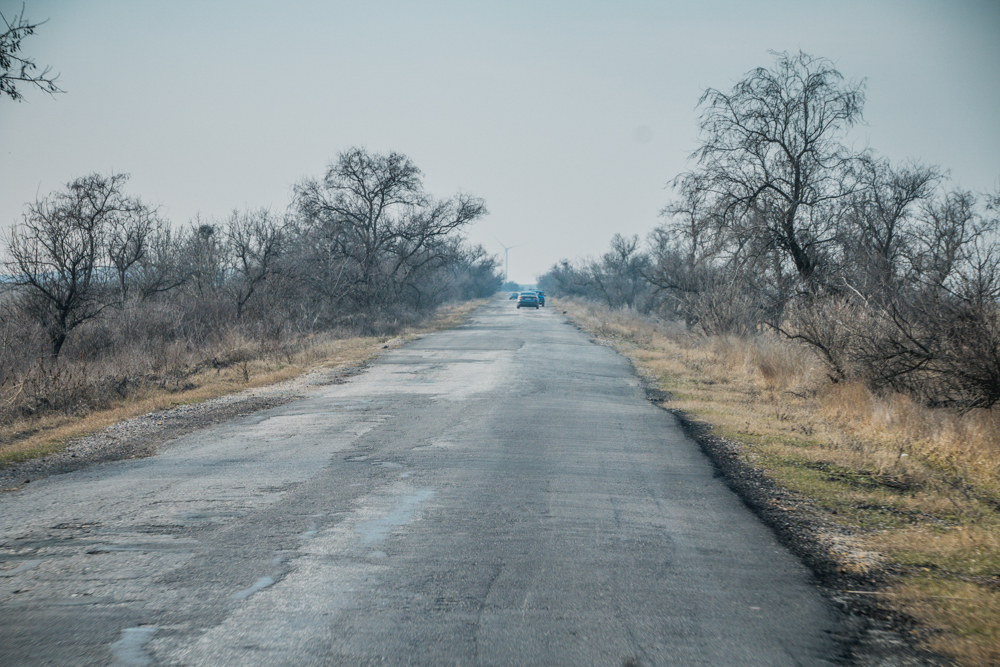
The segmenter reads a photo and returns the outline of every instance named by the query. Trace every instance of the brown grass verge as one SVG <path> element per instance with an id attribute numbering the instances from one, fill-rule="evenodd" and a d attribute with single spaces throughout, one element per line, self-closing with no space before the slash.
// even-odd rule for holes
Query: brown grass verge
<path id="1" fill-rule="evenodd" d="M 240 361 L 216 368 L 208 364 L 198 364 L 186 370 L 183 385 L 172 387 L 147 387 L 102 409 L 74 415 L 55 413 L 29 419 L 19 419 L 0 427 L 0 468 L 60 451 L 72 440 L 89 435 L 125 419 L 186 404 L 198 403 L 242 390 L 267 386 L 296 377 L 316 367 L 351 369 L 362 365 L 385 351 L 390 341 L 403 343 L 421 334 L 452 328 L 461 324 L 469 313 L 486 301 L 481 300 L 443 306 L 418 325 L 408 328 L 398 336 L 372 336 L 338 337 L 331 335 L 316 335 L 297 342 L 292 351 L 270 352 L 263 346 L 254 346 L 253 341 L 234 341 L 241 350 L 253 350 L 254 354 L 241 356 Z"/>
<path id="2" fill-rule="evenodd" d="M 553 300 L 553 304 L 601 341 L 629 357 L 639 372 L 671 397 L 664 405 L 710 427 L 715 434 L 737 444 L 742 458 L 779 486 L 803 498 L 843 533 L 830 540 L 843 571 L 859 572 L 879 584 L 867 594 L 883 608 L 917 621 L 921 644 L 963 666 L 1000 664 L 1000 409 L 962 413 L 924 407 L 902 395 L 877 396 L 860 383 L 831 383 L 817 357 L 808 349 L 770 334 L 747 339 L 697 336 L 638 315 L 573 300 Z"/>

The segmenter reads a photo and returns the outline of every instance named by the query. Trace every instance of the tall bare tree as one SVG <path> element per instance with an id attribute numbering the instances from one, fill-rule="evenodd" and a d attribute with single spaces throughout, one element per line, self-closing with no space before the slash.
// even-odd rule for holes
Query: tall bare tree
<path id="1" fill-rule="evenodd" d="M 640 302 L 648 290 L 648 283 L 643 275 L 648 272 L 649 258 L 640 248 L 639 236 L 626 237 L 615 233 L 610 244 L 610 249 L 597 260 L 590 262 L 587 268 L 587 282 L 610 308 L 630 308 L 640 306 Z"/>
<path id="2" fill-rule="evenodd" d="M 835 240 L 833 220 L 824 207 L 852 192 L 848 169 L 855 157 L 841 142 L 844 131 L 862 119 L 865 82 L 846 82 L 830 60 L 801 53 L 777 53 L 774 68 L 755 68 L 729 92 L 708 88 L 700 99 L 702 144 L 694 154 L 700 165 L 700 182 L 723 206 L 725 224 L 738 243 L 754 241 L 763 253 L 777 249 L 791 262 L 797 275 L 808 284 L 814 281 L 824 248 Z"/>
<path id="3" fill-rule="evenodd" d="M 179 269 L 187 289 L 198 299 L 205 299 L 217 296 L 224 283 L 225 277 L 225 240 L 219 226 L 203 222 L 200 216 L 195 216 L 179 243 L 180 247 Z"/>
<path id="4" fill-rule="evenodd" d="M 661 210 L 660 215 L 665 220 L 650 233 L 650 263 L 644 275 L 669 310 L 684 318 L 689 328 L 700 319 L 694 307 L 699 295 L 711 286 L 715 263 L 723 262 L 728 240 L 720 231 L 719 209 L 698 175 L 690 175 L 675 182 L 679 197 Z"/>
<path id="5" fill-rule="evenodd" d="M 30 205 L 22 223 L 12 229 L 7 240 L 8 254 L 6 269 L 14 285 L 19 288 L 24 311 L 42 326 L 49 336 L 53 357 L 58 355 L 69 333 L 79 325 L 97 316 L 109 306 L 122 304 L 128 293 L 132 269 L 145 255 L 148 236 L 156 220 L 156 213 L 137 198 L 128 196 L 122 190 L 129 176 L 123 174 L 91 174 L 69 183 L 64 191 L 55 193 Z"/>
<path id="6" fill-rule="evenodd" d="M 977 210 L 978 198 L 970 191 L 954 190 L 945 193 L 942 197 L 924 201 L 914 233 L 914 240 L 910 248 L 911 278 L 931 287 L 946 287 L 950 279 L 967 261 L 977 239 L 996 230 L 997 219 L 981 215 Z"/>
<path id="7" fill-rule="evenodd" d="M 135 273 L 149 252 L 150 239 L 158 230 L 162 230 L 165 224 L 159 217 L 156 210 L 146 205 L 137 198 L 123 196 L 119 190 L 115 196 L 104 203 L 105 249 L 108 261 L 116 276 L 119 306 L 124 306 L 130 297 L 132 288 L 137 281 Z M 112 176 L 124 184 L 125 177 Z"/>
<path id="8" fill-rule="evenodd" d="M 487 213 L 482 199 L 462 194 L 446 200 L 435 200 L 424 192 L 420 171 L 408 157 L 399 153 L 377 154 L 362 148 L 353 148 L 340 154 L 321 181 L 307 179 L 296 187 L 296 206 L 305 223 L 321 236 L 334 254 L 349 261 L 352 287 L 350 294 L 360 306 L 385 304 L 397 296 L 397 289 L 405 283 L 404 277 L 416 264 L 435 260 L 435 248 L 441 247 L 441 241 Z"/>
<path id="9" fill-rule="evenodd" d="M 104 233 L 102 200 L 106 199 L 108 192 L 89 192 L 91 182 L 81 179 L 70 184 L 67 192 L 54 194 L 31 205 L 22 224 L 13 228 L 9 236 L 6 269 L 14 284 L 21 288 L 22 309 L 42 326 L 49 338 L 52 356 L 57 357 L 70 332 L 79 325 L 97 316 L 110 304 L 107 298 L 107 274 L 101 270 Z"/>
<path id="10" fill-rule="evenodd" d="M 188 279 L 183 260 L 183 235 L 175 233 L 166 221 L 158 219 L 144 241 L 144 251 L 136 264 L 130 269 L 131 275 L 130 284 L 134 284 L 139 299 L 144 301 L 171 291 L 183 285 Z"/>

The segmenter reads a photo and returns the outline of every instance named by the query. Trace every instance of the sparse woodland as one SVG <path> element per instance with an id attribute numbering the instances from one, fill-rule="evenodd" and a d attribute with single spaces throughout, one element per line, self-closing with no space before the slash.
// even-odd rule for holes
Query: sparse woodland
<path id="1" fill-rule="evenodd" d="M 0 299 L 0 425 L 53 413 L 81 415 L 152 387 L 182 391 L 199 370 L 242 366 L 266 356 L 279 362 L 319 337 L 392 334 L 446 302 L 494 295 L 502 281 L 498 259 L 462 241 L 462 230 L 487 213 L 483 201 L 464 194 L 439 200 L 423 190 L 420 169 L 399 153 L 377 154 L 356 147 L 340 154 L 322 177 L 297 183 L 288 211 L 236 210 L 222 220 L 193 220 L 183 226 L 170 225 L 154 208 L 129 192 L 126 174 L 89 174 L 26 206 L 23 220 L 3 238 L 4 253 Z"/>
<path id="2" fill-rule="evenodd" d="M 858 378 L 876 390 L 904 392 L 926 404 L 964 409 L 989 408 L 1000 400 L 1000 266 L 1000 193 L 975 193 L 953 188 L 941 168 L 913 163 L 894 164 L 870 150 L 853 151 L 847 143 L 848 129 L 862 121 L 864 82 L 846 82 L 830 61 L 803 54 L 778 54 L 774 67 L 753 70 L 729 92 L 710 89 L 701 97 L 701 146 L 694 155 L 695 167 L 674 179 L 674 199 L 662 210 L 663 223 L 651 232 L 647 243 L 615 234 L 609 251 L 597 259 L 558 263 L 539 279 L 550 294 L 587 297 L 613 308 L 626 307 L 684 321 L 689 329 L 712 335 L 750 335 L 774 331 L 812 347 L 825 363 L 831 382 Z"/>

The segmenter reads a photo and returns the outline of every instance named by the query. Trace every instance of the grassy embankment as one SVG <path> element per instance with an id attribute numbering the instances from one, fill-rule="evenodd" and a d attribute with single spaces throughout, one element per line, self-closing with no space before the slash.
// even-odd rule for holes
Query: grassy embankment
<path id="1" fill-rule="evenodd" d="M 665 406 L 711 427 L 714 434 L 736 443 L 741 457 L 837 525 L 839 534 L 826 545 L 844 571 L 870 572 L 880 584 L 866 593 L 884 607 L 916 619 L 925 647 L 950 657 L 958 665 L 1000 665 L 1000 409 L 965 413 L 922 407 L 902 395 L 876 396 L 856 382 L 831 383 L 812 351 L 769 334 L 746 340 L 698 336 L 635 315 L 577 301 L 559 300 L 552 304 L 602 341 L 629 357 L 638 370 L 671 395 Z"/>
<path id="2" fill-rule="evenodd" d="M 0 427 L 0 467 L 61 451 L 73 439 L 85 436 L 128 418 L 185 404 L 197 403 L 246 389 L 262 387 L 293 378 L 315 368 L 352 369 L 380 355 L 389 341 L 404 342 L 420 334 L 452 328 L 462 323 L 467 314 L 484 302 L 475 301 L 442 307 L 418 325 L 408 327 L 396 336 L 342 336 L 323 334 L 276 343 L 249 340 L 233 333 L 216 349 L 191 352 L 166 353 L 171 359 L 154 378 L 146 378 L 141 387 L 131 390 L 123 397 L 102 395 L 99 408 L 49 412 L 29 418 L 8 419 Z M 47 382 L 52 391 L 61 391 L 68 384 L 83 385 L 92 380 L 86 376 L 96 370 L 83 366 L 74 368 L 59 367 L 60 376 L 33 380 L 30 387 L 5 388 L 7 396 L 0 396 L 0 409 L 27 391 L 45 391 Z M 55 375 L 57 371 L 53 368 L 48 374 Z"/>

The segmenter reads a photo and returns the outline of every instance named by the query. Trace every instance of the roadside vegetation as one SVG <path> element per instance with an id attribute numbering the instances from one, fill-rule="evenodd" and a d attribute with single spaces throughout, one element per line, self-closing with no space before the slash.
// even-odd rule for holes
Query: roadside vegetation
<path id="1" fill-rule="evenodd" d="M 870 596 L 878 605 L 916 620 L 915 636 L 929 648 L 968 666 L 1000 663 L 1000 414 L 994 409 L 965 412 L 924 406 L 906 394 L 876 392 L 860 381 L 830 383 L 823 360 L 810 347 L 768 331 L 754 336 L 706 335 L 650 315 L 573 298 L 561 298 L 552 303 L 598 339 L 629 357 L 641 375 L 667 393 L 663 406 L 710 428 L 735 448 L 739 456 L 837 527 L 819 538 L 843 571 L 866 583 L 854 594 Z"/>
<path id="2" fill-rule="evenodd" d="M 93 174 L 76 179 L 64 188 L 27 205 L 22 221 L 3 237 L 3 269 L 0 284 L 0 466 L 56 450 L 68 439 L 130 415 L 284 379 L 316 364 L 352 366 L 374 355 L 388 339 L 454 321 L 457 305 L 495 294 L 502 283 L 498 258 L 463 242 L 462 231 L 487 213 L 483 201 L 465 194 L 439 200 L 424 191 L 420 170 L 401 153 L 375 154 L 356 147 L 339 154 L 321 178 L 301 181 L 286 212 L 235 209 L 225 220 L 193 220 L 185 227 L 174 227 L 138 197 L 127 192 L 127 175 Z"/>
<path id="3" fill-rule="evenodd" d="M 671 396 L 666 406 L 710 428 L 750 464 L 838 528 L 821 540 L 841 567 L 873 585 L 853 593 L 917 621 L 917 634 L 925 645 L 963 665 L 1000 664 L 1000 356 L 1000 193 L 974 193 L 952 186 L 945 170 L 913 161 L 894 163 L 871 150 L 851 148 L 850 129 L 862 121 L 866 82 L 846 80 L 828 60 L 804 54 L 779 53 L 772 66 L 754 69 L 728 91 L 708 89 L 701 98 L 701 146 L 692 156 L 693 168 L 671 182 L 673 195 L 647 240 L 614 235 L 608 252 L 597 258 L 560 261 L 538 279 L 539 287 L 576 321 L 632 358 L 637 368 Z"/>
<path id="4" fill-rule="evenodd" d="M 60 369 L 71 377 L 59 377 L 59 370 L 48 369 L 40 362 L 36 377 L 25 379 L 28 388 L 19 387 L 6 391 L 8 419 L 0 428 L 0 467 L 59 451 L 69 442 L 131 417 L 198 402 L 239 391 L 269 385 L 289 379 L 316 368 L 327 368 L 348 372 L 364 364 L 385 351 L 421 334 L 458 326 L 470 311 L 482 304 L 483 299 L 442 306 L 427 314 L 419 321 L 397 329 L 394 335 L 357 336 L 343 331 L 328 331 L 286 340 L 280 345 L 243 338 L 235 332 L 217 348 L 201 350 L 176 359 L 174 366 L 157 376 L 148 376 L 141 387 L 137 387 L 124 396 L 115 391 L 101 392 L 109 386 L 100 371 L 84 365 L 63 365 Z M 11 406 L 18 400 L 51 401 L 54 394 L 71 399 L 65 404 L 77 409 L 39 411 L 29 416 L 12 416 Z"/>

